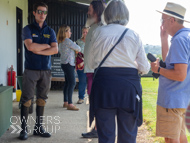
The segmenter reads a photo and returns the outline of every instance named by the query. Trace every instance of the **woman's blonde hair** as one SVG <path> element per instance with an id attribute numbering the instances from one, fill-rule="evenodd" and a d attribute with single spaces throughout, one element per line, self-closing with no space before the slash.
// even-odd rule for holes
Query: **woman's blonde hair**
<path id="1" fill-rule="evenodd" d="M 62 27 L 61 25 L 58 31 L 57 38 L 58 44 L 64 41 L 66 37 L 66 33 L 70 28 L 70 27 L 66 25 L 62 25 Z"/>
<path id="2" fill-rule="evenodd" d="M 86 30 L 84 29 L 89 30 L 89 28 L 88 27 L 84 27 L 82 28 L 82 32 L 83 34 L 83 30 Z M 82 34 L 81 38 L 82 40 L 84 38 Z"/>

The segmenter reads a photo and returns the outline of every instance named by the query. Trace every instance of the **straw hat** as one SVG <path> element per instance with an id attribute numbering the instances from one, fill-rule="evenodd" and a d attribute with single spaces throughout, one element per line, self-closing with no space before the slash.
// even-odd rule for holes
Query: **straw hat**
<path id="1" fill-rule="evenodd" d="M 186 10 L 187 9 L 182 6 L 181 5 L 169 2 L 166 4 L 166 5 L 165 9 L 162 11 L 164 12 L 162 12 L 158 10 L 155 11 L 171 16 L 174 17 L 178 19 L 180 19 L 186 22 L 189 22 L 190 23 L 189 21 L 185 20 L 184 19 L 185 14 Z"/>

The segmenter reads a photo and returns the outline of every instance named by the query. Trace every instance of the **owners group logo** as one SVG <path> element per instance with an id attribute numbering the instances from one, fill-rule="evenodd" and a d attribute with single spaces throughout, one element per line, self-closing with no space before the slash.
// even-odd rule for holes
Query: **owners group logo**
<path id="1" fill-rule="evenodd" d="M 44 132 L 53 133 L 58 133 L 56 132 L 60 130 L 60 117 L 58 116 L 41 116 L 40 119 L 44 121 L 41 126 L 40 128 L 42 128 L 46 131 Z M 21 126 L 21 122 L 22 122 L 20 117 L 16 116 L 12 116 L 10 119 L 10 123 L 13 124 L 9 126 L 14 130 L 10 133 L 14 134 L 12 133 L 16 134 L 15 133 L 19 134 L 22 130 Z M 35 129 L 34 128 L 36 121 L 36 119 L 32 116 L 28 116 L 28 118 L 26 122 L 27 122 L 27 126 L 26 127 L 28 131 L 29 135 L 31 132 L 32 134 L 34 130 L 37 130 Z"/>

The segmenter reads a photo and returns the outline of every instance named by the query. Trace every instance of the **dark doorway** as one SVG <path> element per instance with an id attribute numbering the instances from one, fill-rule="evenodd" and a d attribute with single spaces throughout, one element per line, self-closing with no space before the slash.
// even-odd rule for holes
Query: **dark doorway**
<path id="1" fill-rule="evenodd" d="M 21 76 L 23 72 L 23 46 L 22 39 L 21 37 L 23 24 L 21 23 L 23 23 L 22 14 L 22 10 L 17 7 L 16 10 L 16 28 L 17 26 L 16 30 L 17 44 L 17 52 L 16 50 L 17 58 L 17 76 Z M 20 89 L 18 85 L 17 84 L 18 89 Z"/>

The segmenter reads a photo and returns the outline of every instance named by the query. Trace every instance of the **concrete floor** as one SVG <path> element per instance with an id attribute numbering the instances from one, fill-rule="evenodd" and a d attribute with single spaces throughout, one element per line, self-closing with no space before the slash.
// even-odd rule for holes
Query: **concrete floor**
<path id="1" fill-rule="evenodd" d="M 98 139 L 85 139 L 81 137 L 81 133 L 86 132 L 90 130 L 90 128 L 88 128 L 88 112 L 89 106 L 86 102 L 87 97 L 84 104 L 76 104 L 76 103 L 78 99 L 78 93 L 75 91 L 73 95 L 73 103 L 77 105 L 80 109 L 79 111 L 70 111 L 64 108 L 62 108 L 63 104 L 63 98 L 62 91 L 60 90 L 58 91 L 50 91 L 49 95 L 49 99 L 47 101 L 45 109 L 44 118 L 44 127 L 47 131 L 51 133 L 53 135 L 49 138 L 44 138 L 37 136 L 33 136 L 33 129 L 35 122 L 35 107 L 33 114 L 29 114 L 28 122 L 29 120 L 28 126 L 29 136 L 27 140 L 23 142 L 27 143 L 81 143 L 98 143 Z M 13 102 L 13 108 L 12 125 L 7 132 L 3 133 L 5 134 L 0 137 L 0 143 L 19 143 L 23 141 L 18 139 L 19 134 L 20 120 L 20 109 L 18 109 L 18 102 Z"/>

